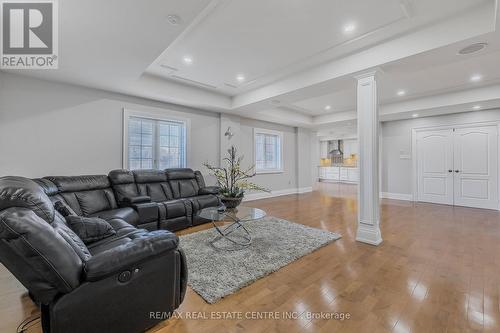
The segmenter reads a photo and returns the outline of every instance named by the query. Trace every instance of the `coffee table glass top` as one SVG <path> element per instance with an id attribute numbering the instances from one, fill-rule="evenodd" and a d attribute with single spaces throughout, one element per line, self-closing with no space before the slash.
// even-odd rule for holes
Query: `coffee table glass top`
<path id="1" fill-rule="evenodd" d="M 242 222 L 247 221 L 260 219 L 266 216 L 266 212 L 260 209 L 249 207 L 241 206 L 234 209 L 228 209 L 224 211 L 219 211 L 217 207 L 211 207 L 203 209 L 201 211 L 199 214 L 200 217 L 214 221 L 220 221 L 225 219 L 229 215 L 234 219 Z"/>

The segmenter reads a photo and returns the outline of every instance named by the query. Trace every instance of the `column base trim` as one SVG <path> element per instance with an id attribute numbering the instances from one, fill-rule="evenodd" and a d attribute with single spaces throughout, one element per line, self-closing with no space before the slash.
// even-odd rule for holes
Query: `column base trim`
<path id="1" fill-rule="evenodd" d="M 362 222 L 358 222 L 358 225 L 356 237 L 356 241 L 365 243 L 376 246 L 381 244 L 383 241 L 378 223 L 372 224 L 367 224 Z"/>

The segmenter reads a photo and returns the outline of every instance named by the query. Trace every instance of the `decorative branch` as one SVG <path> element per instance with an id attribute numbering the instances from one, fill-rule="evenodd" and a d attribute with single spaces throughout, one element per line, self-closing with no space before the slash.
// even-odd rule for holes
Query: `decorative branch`
<path id="1" fill-rule="evenodd" d="M 270 192 L 268 189 L 247 180 L 256 175 L 255 166 L 253 165 L 246 169 L 242 169 L 241 166 L 244 156 L 237 156 L 237 149 L 233 146 L 227 151 L 229 156 L 222 159 L 224 167 L 217 167 L 205 162 L 204 166 L 216 177 L 219 187 L 221 187 L 221 194 L 227 197 L 243 197 L 246 190 Z"/>

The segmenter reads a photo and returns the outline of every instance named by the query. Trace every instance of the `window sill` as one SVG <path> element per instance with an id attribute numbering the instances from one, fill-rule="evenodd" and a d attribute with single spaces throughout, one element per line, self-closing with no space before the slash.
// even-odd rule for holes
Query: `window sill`
<path id="1" fill-rule="evenodd" d="M 264 170 L 260 171 L 256 171 L 256 173 L 257 175 L 262 174 L 279 174 L 284 173 L 284 170 Z"/>

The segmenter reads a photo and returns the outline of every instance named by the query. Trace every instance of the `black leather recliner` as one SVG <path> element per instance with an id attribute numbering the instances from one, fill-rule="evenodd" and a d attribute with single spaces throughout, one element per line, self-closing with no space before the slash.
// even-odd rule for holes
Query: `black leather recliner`
<path id="1" fill-rule="evenodd" d="M 208 222 L 208 220 L 201 218 L 198 214 L 203 208 L 220 206 L 220 200 L 218 196 L 219 188 L 212 186 L 206 186 L 201 172 L 185 168 L 178 169 L 156 170 L 114 170 L 109 173 L 109 180 L 116 196 L 119 207 L 134 207 L 139 214 L 139 220 L 144 221 L 145 204 L 153 205 L 157 210 L 157 225 L 149 220 L 149 224 L 140 226 L 150 229 L 163 229 L 175 231 L 199 224 Z M 137 206 L 139 202 L 141 206 Z"/>
<path id="2" fill-rule="evenodd" d="M 41 305 L 43 331 L 47 333 L 127 332 L 134 333 L 143 331 L 158 323 L 150 314 L 155 312 L 172 313 L 182 302 L 187 286 L 187 272 L 184 255 L 178 247 L 178 237 L 167 230 L 147 231 L 133 226 L 142 226 L 141 212 L 147 220 L 152 217 L 142 205 L 151 203 L 130 203 L 128 207 L 119 207 L 107 176 L 82 176 L 78 177 L 51 177 L 35 181 L 20 177 L 0 177 L 0 260 L 19 281 L 28 289 L 33 299 Z M 117 232 L 114 236 L 86 245 L 79 238 L 67 225 L 64 218 L 54 208 L 53 201 L 64 200 L 77 214 L 85 216 L 99 216 L 106 219 Z"/>
<path id="3" fill-rule="evenodd" d="M 115 219 L 123 220 L 135 227 L 152 231 L 159 229 L 175 231 L 210 221 L 200 217 L 199 213 L 203 208 L 220 206 L 219 188 L 214 186 L 206 186 L 201 172 L 186 168 L 162 170 L 136 170 L 132 171 L 120 169 L 111 171 L 108 176 L 102 175 L 80 176 L 50 176 L 39 179 L 34 179 L 44 190 L 52 202 L 61 201 L 65 203 L 78 215 L 88 217 L 98 217 L 106 220 Z"/>

